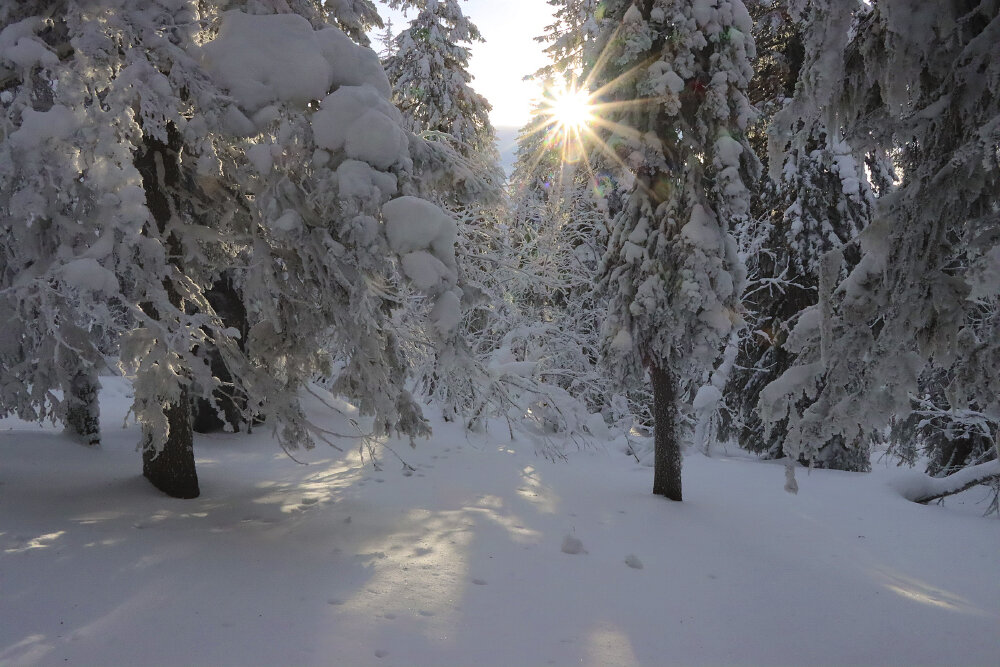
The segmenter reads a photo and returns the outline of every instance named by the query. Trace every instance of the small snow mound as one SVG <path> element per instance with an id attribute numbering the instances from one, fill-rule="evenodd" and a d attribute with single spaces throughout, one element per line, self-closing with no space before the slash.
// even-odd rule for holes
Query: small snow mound
<path id="1" fill-rule="evenodd" d="M 319 110 L 313 114 L 311 120 L 316 144 L 319 148 L 335 152 L 343 150 L 349 158 L 365 162 L 378 169 L 384 170 L 408 158 L 409 138 L 400 125 L 402 117 L 386 96 L 373 86 L 367 85 L 342 86 L 322 100 Z"/>
<path id="2" fill-rule="evenodd" d="M 643 564 L 639 558 L 633 554 L 628 554 L 625 559 L 625 564 L 629 567 L 635 569 L 643 569 Z"/>
<path id="3" fill-rule="evenodd" d="M 119 287 L 118 280 L 112 272 L 104 268 L 94 258 L 80 258 L 69 262 L 62 267 L 61 271 L 63 280 L 69 285 L 80 289 L 109 294 L 117 294 Z"/>
<path id="4" fill-rule="evenodd" d="M 583 546 L 582 541 L 571 534 L 567 534 L 564 538 L 561 549 L 563 553 L 574 555 L 587 553 Z"/>
<path id="5" fill-rule="evenodd" d="M 29 70 L 35 66 L 53 67 L 58 65 L 58 56 L 37 36 L 37 32 L 44 30 L 45 22 L 39 17 L 31 17 L 22 21 L 5 26 L 0 32 L 0 62 L 8 62 L 23 70 Z"/>

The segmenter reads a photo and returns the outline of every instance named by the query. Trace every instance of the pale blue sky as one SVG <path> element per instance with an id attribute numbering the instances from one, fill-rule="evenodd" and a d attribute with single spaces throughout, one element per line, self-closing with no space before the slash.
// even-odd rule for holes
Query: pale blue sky
<path id="1" fill-rule="evenodd" d="M 538 96 L 537 86 L 521 79 L 546 63 L 541 46 L 533 38 L 543 33 L 545 27 L 552 20 L 551 7 L 543 0 L 469 0 L 463 4 L 465 12 L 481 30 L 487 43 L 474 45 L 470 71 L 475 78 L 473 85 L 477 92 L 485 96 L 493 106 L 491 119 L 496 127 L 520 127 L 529 120 L 532 99 Z M 384 17 L 391 17 L 397 32 L 405 28 L 409 22 L 399 13 L 380 7 Z"/>

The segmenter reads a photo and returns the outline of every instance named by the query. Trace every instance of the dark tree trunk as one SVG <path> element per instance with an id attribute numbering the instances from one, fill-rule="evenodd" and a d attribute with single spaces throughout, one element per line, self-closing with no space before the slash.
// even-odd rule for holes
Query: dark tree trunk
<path id="1" fill-rule="evenodd" d="M 183 273 L 183 249 L 177 237 L 168 230 L 180 207 L 183 195 L 181 163 L 182 138 L 173 124 L 167 124 L 167 143 L 148 135 L 144 137 L 142 150 L 136 155 L 135 166 L 141 175 L 147 203 L 160 235 L 166 243 L 170 263 Z M 143 474 L 157 488 L 173 498 L 194 498 L 200 494 L 193 452 L 193 438 L 190 395 L 189 388 L 181 382 L 178 403 L 166 403 L 162 405 L 168 428 L 168 437 L 160 451 L 153 450 L 150 434 L 144 432 L 142 446 Z M 179 311 L 184 312 L 184 302 L 169 276 L 164 279 L 163 285 L 172 306 Z M 144 311 L 153 319 L 161 319 L 153 303 L 142 304 Z"/>
<path id="2" fill-rule="evenodd" d="M 193 428 L 196 432 L 205 433 L 224 431 L 228 425 L 232 432 L 237 432 L 246 427 L 245 416 L 248 398 L 234 386 L 232 373 L 217 348 L 213 347 L 203 351 L 210 362 L 212 373 L 223 383 L 223 387 L 215 390 L 213 394 L 218 411 L 210 400 L 200 397 L 193 404 Z M 241 333 L 239 347 L 241 351 L 245 351 L 245 342 L 249 329 L 247 313 L 242 301 L 242 296 L 233 282 L 231 275 L 223 275 L 206 294 L 207 299 L 226 327 L 238 329 Z"/>
<path id="3" fill-rule="evenodd" d="M 650 371 L 652 381 L 654 400 L 653 412 L 655 444 L 653 493 L 677 501 L 682 501 L 682 455 L 677 430 L 677 413 L 675 380 L 668 370 L 652 367 Z"/>
<path id="4" fill-rule="evenodd" d="M 169 404 L 163 407 L 169 426 L 169 433 L 167 441 L 161 451 L 157 452 L 153 449 L 150 436 L 144 432 L 142 445 L 143 474 L 156 488 L 175 498 L 189 499 L 198 497 L 200 492 L 193 451 L 193 434 L 191 426 L 191 411 L 188 391 L 184 389 L 177 404 Z"/>
<path id="5" fill-rule="evenodd" d="M 65 405 L 65 426 L 68 432 L 87 445 L 100 445 L 99 405 L 98 400 L 99 381 L 93 369 L 79 369 L 63 388 Z"/>
<path id="6" fill-rule="evenodd" d="M 975 435 L 967 433 L 962 436 L 949 439 L 945 437 L 939 436 L 939 448 L 935 453 L 934 460 L 931 467 L 934 473 L 942 472 L 946 475 L 951 474 L 965 467 L 966 463 L 976 449 Z M 991 444 L 986 440 L 986 449 Z"/>

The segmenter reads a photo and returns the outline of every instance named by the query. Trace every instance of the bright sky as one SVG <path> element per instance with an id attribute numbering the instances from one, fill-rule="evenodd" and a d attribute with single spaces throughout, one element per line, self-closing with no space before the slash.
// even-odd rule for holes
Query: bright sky
<path id="1" fill-rule="evenodd" d="M 540 94 L 535 83 L 522 81 L 523 77 L 533 72 L 546 63 L 541 44 L 532 39 L 544 32 L 544 27 L 552 21 L 551 6 L 544 0 L 469 0 L 463 4 L 465 12 L 480 29 L 487 42 L 473 45 L 470 72 L 475 78 L 472 84 L 475 90 L 487 98 L 493 106 L 491 119 L 495 127 L 521 127 L 530 119 L 531 101 Z M 391 17 L 396 33 L 408 27 L 408 20 L 400 13 L 380 7 L 383 17 Z M 409 19 L 416 15 L 411 10 Z"/>

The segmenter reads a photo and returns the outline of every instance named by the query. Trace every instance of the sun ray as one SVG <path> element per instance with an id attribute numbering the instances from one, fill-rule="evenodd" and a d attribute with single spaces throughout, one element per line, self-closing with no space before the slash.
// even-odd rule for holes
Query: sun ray
<path id="1" fill-rule="evenodd" d="M 560 88 L 550 87 L 543 92 L 543 98 L 537 110 L 536 121 L 524 131 L 522 139 L 541 135 L 540 143 L 526 161 L 530 164 L 528 173 L 534 173 L 539 164 L 546 164 L 545 174 L 538 174 L 544 187 L 560 192 L 575 178 L 577 172 L 591 183 L 596 196 L 600 198 L 605 176 L 601 164 L 631 172 L 632 168 L 626 163 L 627 157 L 621 154 L 619 141 L 634 142 L 641 140 L 640 132 L 615 120 L 631 111 L 654 108 L 660 101 L 656 96 L 627 99 L 615 99 L 637 77 L 642 75 L 652 61 L 637 64 L 607 81 L 596 83 L 608 65 L 614 49 L 609 47 L 615 42 L 614 35 L 583 78 L 571 78 Z M 573 165 L 583 161 L 583 168 L 579 173 Z M 646 187 L 642 182 L 637 187 Z"/>
<path id="2" fill-rule="evenodd" d="M 587 89 L 591 89 L 595 77 L 602 73 L 611 55 L 610 45 L 616 43 L 623 27 L 620 23 L 607 41 L 604 47 L 598 55 L 597 59 L 584 81 L 582 87 Z"/>

